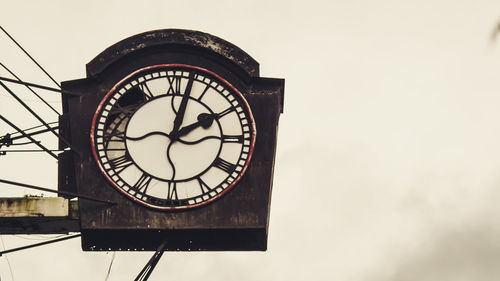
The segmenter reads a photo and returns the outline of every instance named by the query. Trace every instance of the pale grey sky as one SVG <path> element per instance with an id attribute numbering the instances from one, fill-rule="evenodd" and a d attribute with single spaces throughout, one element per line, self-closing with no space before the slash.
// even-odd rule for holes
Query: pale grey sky
<path id="1" fill-rule="evenodd" d="M 500 42 L 490 42 L 491 32 L 500 19 L 500 1 L 429 1 L 313 1 L 42 1 L 5 1 L 0 12 L 0 23 L 59 81 L 84 78 L 85 64 L 108 46 L 131 35 L 155 29 L 180 28 L 199 30 L 222 38 L 240 47 L 259 62 L 262 77 L 285 78 L 285 113 L 281 116 L 271 211 L 268 252 L 166 253 L 150 280 L 329 280 L 356 281 L 405 280 L 496 280 L 500 274 L 500 237 L 498 197 L 500 193 Z M 104 280 L 112 254 L 82 252 L 77 240 L 8 255 L 15 280 Z M 49 156 L 17 155 L 0 156 L 1 177 L 55 188 L 56 164 Z M 52 86 L 51 82 L 36 69 L 5 36 L 0 35 L 0 60 L 26 80 Z M 120 253 L 116 255 L 109 280 L 133 280 L 152 253 Z M 0 112 L 25 128 L 38 123 L 0 90 Z M 13 85 L 46 119 L 55 120 L 54 114 L 19 87 Z M 39 237 L 3 236 L 7 248 L 30 243 Z M 1 196 L 21 196 L 31 191 L 1 185 Z M 1 280 L 11 280 L 6 258 L 0 259 Z M 45 97 L 60 107 L 58 94 L 46 93 Z M 12 130 L 0 124 L 0 135 Z"/>

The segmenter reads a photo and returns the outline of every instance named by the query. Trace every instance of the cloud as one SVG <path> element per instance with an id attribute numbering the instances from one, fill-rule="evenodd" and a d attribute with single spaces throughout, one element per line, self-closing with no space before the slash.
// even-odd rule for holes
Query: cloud
<path id="1" fill-rule="evenodd" d="M 382 263 L 375 278 L 371 276 L 364 280 L 405 281 L 421 280 L 430 281 L 455 280 L 453 281 L 470 280 L 481 281 L 496 280 L 500 274 L 500 268 L 497 264 L 500 260 L 500 227 L 479 217 L 475 220 L 452 226 L 438 226 L 428 233 L 427 241 L 421 243 L 419 247 L 408 250 L 397 259 L 395 263 Z"/>

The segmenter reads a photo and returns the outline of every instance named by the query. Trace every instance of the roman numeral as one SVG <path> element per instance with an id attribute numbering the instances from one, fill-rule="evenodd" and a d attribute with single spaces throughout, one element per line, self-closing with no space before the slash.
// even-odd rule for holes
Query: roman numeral
<path id="1" fill-rule="evenodd" d="M 123 113 L 124 114 L 128 117 L 130 117 L 137 109 L 143 103 L 135 103 L 135 104 L 124 106 L 123 107 L 118 104 L 115 105 L 111 110 L 109 114 L 110 115 L 114 115 Z"/>
<path id="2" fill-rule="evenodd" d="M 120 173 L 126 168 L 133 164 L 132 159 L 129 157 L 128 153 L 123 154 L 125 155 L 112 159 L 111 158 L 108 162 L 110 166 L 114 169 L 116 173 Z"/>
<path id="3" fill-rule="evenodd" d="M 222 141 L 226 143 L 243 143 L 244 139 L 243 135 L 222 135 Z"/>
<path id="4" fill-rule="evenodd" d="M 221 118 L 226 115 L 236 110 L 236 108 L 231 106 L 231 107 L 228 108 L 220 113 L 217 114 L 217 118 Z"/>
<path id="5" fill-rule="evenodd" d="M 169 83 L 169 89 L 168 89 L 166 94 L 180 94 L 181 82 L 182 77 L 176 76 L 167 76 L 167 79 Z"/>
<path id="6" fill-rule="evenodd" d="M 122 131 L 116 131 L 109 134 L 103 136 L 103 143 L 106 151 L 111 151 L 109 150 L 116 151 L 124 151 L 125 153 L 125 133 Z M 111 143 L 115 144 L 109 148 Z"/>
<path id="7" fill-rule="evenodd" d="M 146 193 L 152 178 L 151 176 L 146 174 L 147 173 L 143 173 L 136 183 L 134 184 L 132 188 L 137 192 Z"/>
<path id="8" fill-rule="evenodd" d="M 236 165 L 229 162 L 223 159 L 219 158 L 217 158 L 213 163 L 212 165 L 224 171 L 229 174 L 230 174 L 235 170 L 236 166 Z"/>
<path id="9" fill-rule="evenodd" d="M 138 85 L 138 90 L 143 94 L 146 99 L 147 100 L 151 99 L 154 96 L 148 86 L 146 82 L 143 83 Z"/>
<path id="10" fill-rule="evenodd" d="M 197 179 L 197 180 L 199 184 L 202 194 L 205 194 L 212 190 L 211 189 L 199 176 Z"/>
<path id="11" fill-rule="evenodd" d="M 198 100 L 202 100 L 203 97 L 210 87 L 210 86 L 208 83 L 205 88 L 201 94 L 198 98 Z"/>
<path id="12" fill-rule="evenodd" d="M 117 131 L 112 133 L 104 135 L 103 138 L 103 139 L 105 143 L 112 142 L 124 142 L 125 140 L 125 135 L 124 131 Z"/>
<path id="13" fill-rule="evenodd" d="M 178 195 L 176 186 L 176 182 L 169 182 L 168 185 L 168 189 L 167 200 L 178 200 Z"/>

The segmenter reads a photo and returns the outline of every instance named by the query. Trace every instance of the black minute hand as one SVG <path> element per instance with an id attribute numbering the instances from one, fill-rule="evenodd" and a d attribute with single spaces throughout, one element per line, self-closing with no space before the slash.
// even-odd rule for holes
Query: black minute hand
<path id="1" fill-rule="evenodd" d="M 179 128 L 182 123 L 185 112 L 189 98 L 193 83 L 194 77 L 194 73 L 192 70 L 189 75 L 189 79 L 184 94 L 183 94 L 181 103 L 179 109 L 175 118 L 173 128 L 170 134 L 176 135 L 177 131 L 178 132 Z"/>

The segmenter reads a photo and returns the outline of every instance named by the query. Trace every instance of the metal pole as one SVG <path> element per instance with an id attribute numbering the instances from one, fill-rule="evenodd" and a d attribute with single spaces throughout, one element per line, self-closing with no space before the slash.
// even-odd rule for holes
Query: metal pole
<path id="1" fill-rule="evenodd" d="M 158 262 L 162 256 L 167 243 L 167 239 L 165 239 L 162 243 L 157 249 L 154 255 L 153 256 L 146 265 L 141 271 L 134 281 L 144 281 L 148 280 L 149 277 L 153 271 Z"/>

